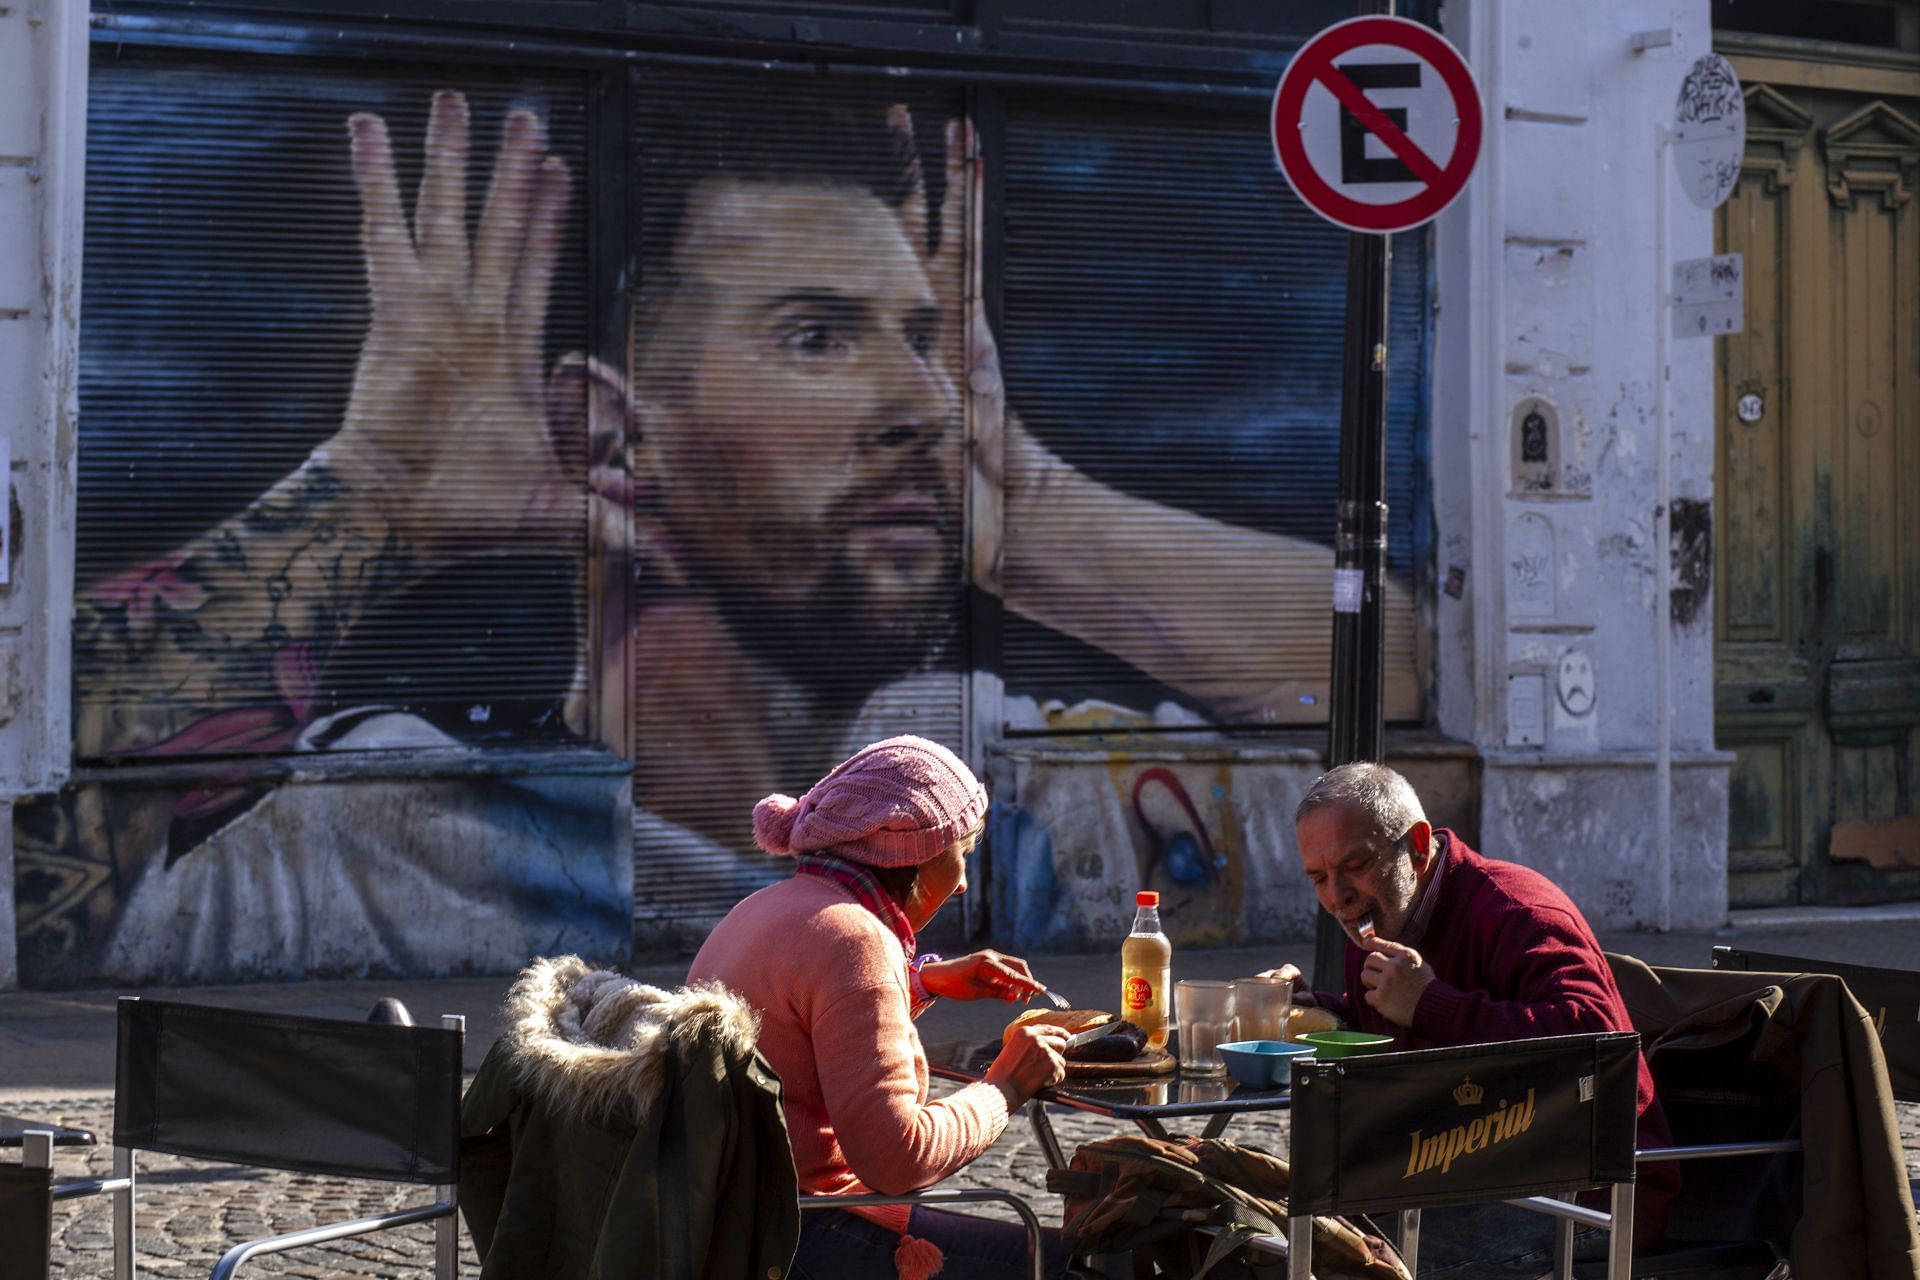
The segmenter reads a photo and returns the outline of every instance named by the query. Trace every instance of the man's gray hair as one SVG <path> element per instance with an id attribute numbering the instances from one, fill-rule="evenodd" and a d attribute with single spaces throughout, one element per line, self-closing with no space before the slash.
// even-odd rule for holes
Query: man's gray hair
<path id="1" fill-rule="evenodd" d="M 1424 810 L 1414 789 L 1405 777 L 1388 766 L 1369 762 L 1356 762 L 1336 767 L 1320 777 L 1301 800 L 1295 811 L 1296 826 L 1315 810 L 1334 805 L 1349 805 L 1370 817 L 1380 835 L 1397 841 L 1416 823 L 1425 820 Z"/>

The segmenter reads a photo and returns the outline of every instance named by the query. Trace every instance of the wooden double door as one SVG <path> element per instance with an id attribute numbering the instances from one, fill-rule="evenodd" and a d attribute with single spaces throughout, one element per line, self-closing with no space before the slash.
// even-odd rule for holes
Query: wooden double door
<path id="1" fill-rule="evenodd" d="M 1719 250 L 1746 255 L 1745 332 L 1719 341 L 1714 519 L 1716 579 L 1716 732 L 1719 745 L 1736 753 L 1730 792 L 1730 895 L 1732 907 L 1920 898 L 1920 825 L 1914 802 L 1920 745 L 1920 200 L 1920 68 L 1742 55 L 1734 51 L 1746 96 L 1749 134 L 1739 187 L 1717 215 Z"/>

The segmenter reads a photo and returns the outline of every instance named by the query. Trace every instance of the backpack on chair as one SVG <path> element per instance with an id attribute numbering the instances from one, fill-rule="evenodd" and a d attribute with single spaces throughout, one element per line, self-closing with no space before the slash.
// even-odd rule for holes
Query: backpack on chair
<path id="1" fill-rule="evenodd" d="M 1063 1231 L 1075 1254 L 1132 1251 L 1138 1265 L 1151 1264 L 1168 1276 L 1201 1277 L 1225 1258 L 1238 1254 L 1254 1277 L 1285 1277 L 1285 1259 L 1243 1249 L 1255 1235 L 1286 1237 L 1289 1166 L 1285 1160 L 1255 1149 L 1215 1139 L 1160 1139 L 1126 1135 L 1079 1146 L 1068 1169 L 1048 1171 L 1047 1188 L 1065 1196 Z M 1315 1277 L 1319 1280 L 1412 1280 L 1396 1250 L 1366 1221 L 1317 1214 L 1313 1220 Z M 1219 1234 L 1210 1242 L 1196 1227 L 1217 1227 Z"/>

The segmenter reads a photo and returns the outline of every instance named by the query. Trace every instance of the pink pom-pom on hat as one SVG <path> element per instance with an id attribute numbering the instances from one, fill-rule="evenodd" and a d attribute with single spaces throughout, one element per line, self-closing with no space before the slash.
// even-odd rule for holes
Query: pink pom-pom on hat
<path id="1" fill-rule="evenodd" d="M 989 805 L 986 790 L 964 763 L 941 744 L 915 736 L 903 736 L 870 744 L 839 765 L 798 799 L 782 794 L 769 795 L 754 807 L 754 841 L 769 853 L 785 856 L 828 850 L 850 860 L 877 867 L 912 866 L 929 861 L 980 827 Z"/>

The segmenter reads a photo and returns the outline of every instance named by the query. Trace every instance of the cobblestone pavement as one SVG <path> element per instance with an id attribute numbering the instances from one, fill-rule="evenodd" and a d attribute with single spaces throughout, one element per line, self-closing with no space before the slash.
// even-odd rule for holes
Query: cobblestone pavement
<path id="1" fill-rule="evenodd" d="M 429 1189 L 237 1168 L 171 1157 L 145 1156 L 138 1165 L 140 1188 L 136 1234 L 138 1270 L 156 1276 L 208 1274 L 226 1248 L 237 1241 L 339 1219 L 370 1215 L 430 1200 Z M 249 1264 L 245 1274 L 301 1277 L 310 1280 L 424 1280 L 431 1275 L 432 1231 L 422 1225 L 264 1258 Z M 1001 1141 L 946 1186 L 995 1186 L 1027 1197 L 1046 1224 L 1059 1223 L 1060 1201 L 1045 1190 L 1042 1155 L 1024 1114 L 1013 1121 Z M 110 1207 L 104 1197 L 56 1204 L 54 1278 L 91 1280 L 110 1276 Z M 105 1135 L 111 1128 L 111 1098 L 103 1095 L 34 1104 L 33 1114 Z M 1065 1149 L 1126 1130 L 1109 1120 L 1055 1108 L 1052 1124 Z M 1229 1139 L 1273 1150 L 1285 1150 L 1285 1118 L 1279 1114 L 1245 1119 L 1228 1132 Z M 56 1153 L 56 1177 L 103 1176 L 111 1170 L 111 1150 L 103 1145 L 84 1154 L 70 1150 Z M 1920 1175 L 1920 1105 L 1899 1104 L 1901 1131 L 1910 1177 Z M 462 1230 L 463 1274 L 477 1274 L 477 1261 Z M 983 1211 L 1010 1218 L 1013 1211 L 994 1206 Z M 936 1081 L 936 1094 L 953 1087 Z"/>

